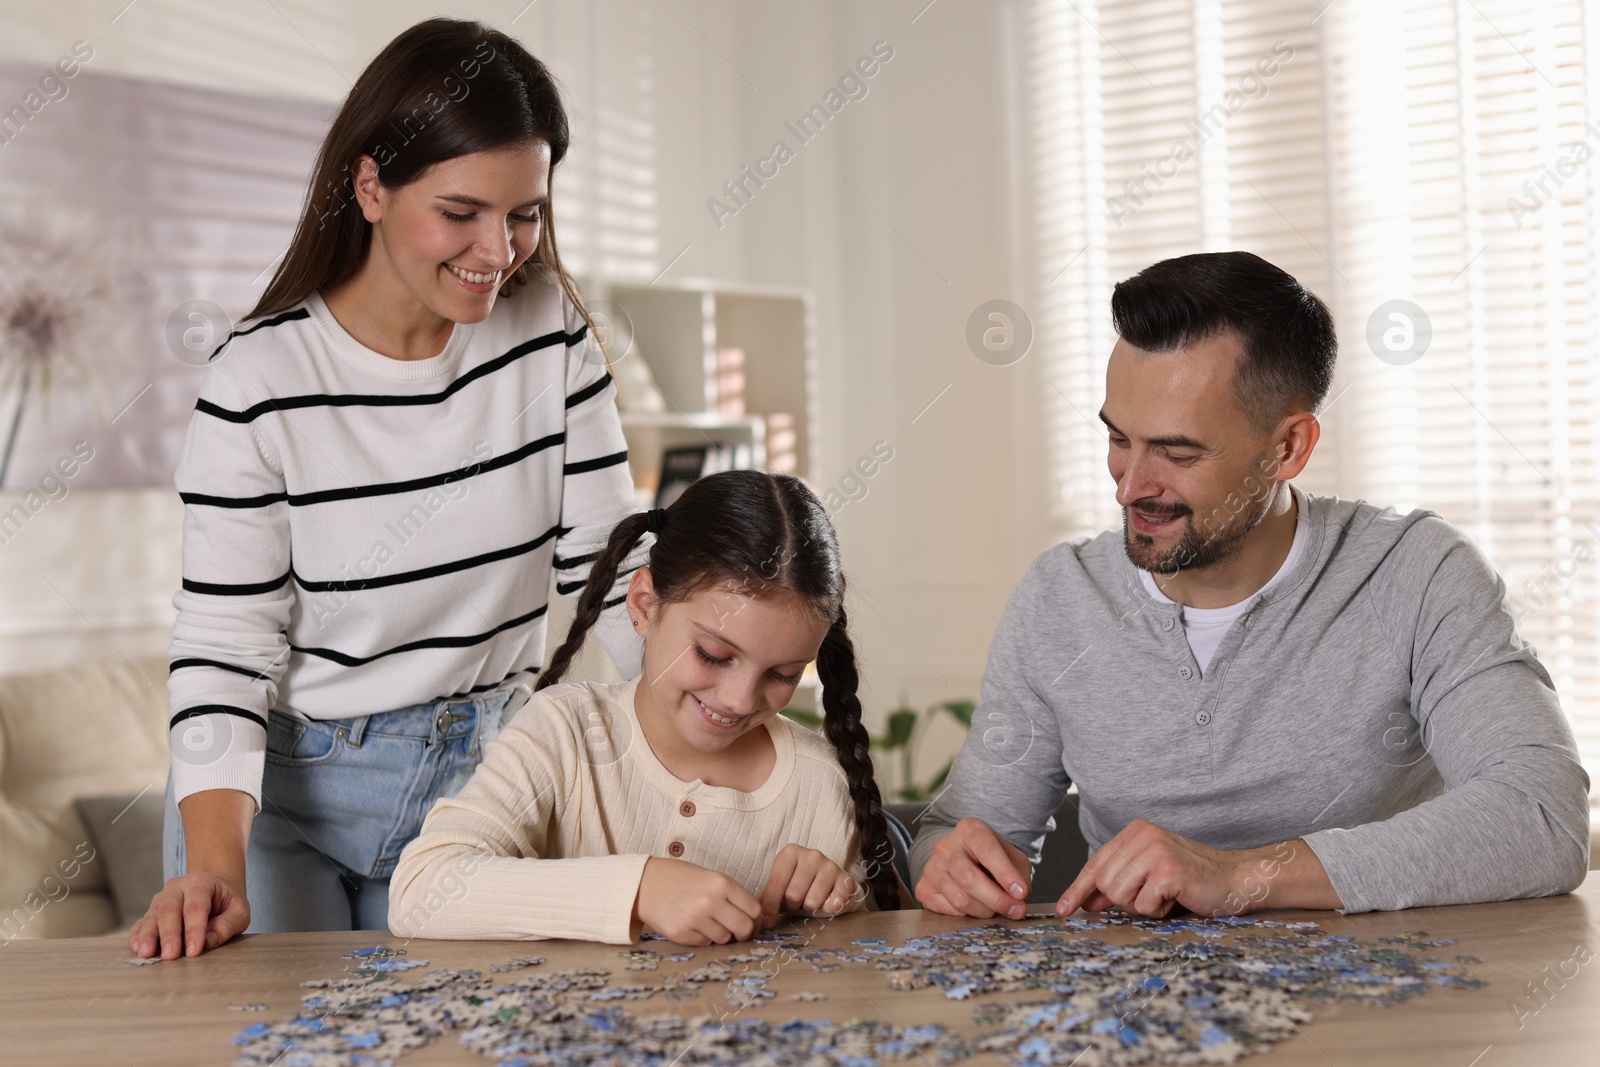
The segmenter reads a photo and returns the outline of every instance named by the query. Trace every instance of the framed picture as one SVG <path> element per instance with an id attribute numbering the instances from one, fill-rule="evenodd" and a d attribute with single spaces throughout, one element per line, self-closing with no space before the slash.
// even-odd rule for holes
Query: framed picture
<path id="1" fill-rule="evenodd" d="M 295 229 L 314 157 L 334 110 L 329 104 L 241 94 L 97 73 L 91 48 L 47 101 L 37 93 L 39 63 L 0 59 L 0 101 L 24 101 L 0 122 L 0 489 L 27 490 L 61 478 L 69 466 L 71 486 L 170 486 L 208 358 L 265 288 Z"/>

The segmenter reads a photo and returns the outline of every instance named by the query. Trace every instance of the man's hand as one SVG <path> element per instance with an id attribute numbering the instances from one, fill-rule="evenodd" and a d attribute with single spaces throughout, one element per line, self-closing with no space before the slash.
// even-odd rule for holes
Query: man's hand
<path id="1" fill-rule="evenodd" d="M 1056 912 L 1066 917 L 1080 908 L 1100 912 L 1116 905 L 1139 915 L 1163 917 L 1177 904 L 1199 915 L 1238 915 L 1263 906 L 1337 908 L 1342 904 L 1319 860 L 1302 839 L 1256 849 L 1224 850 L 1208 847 L 1143 819 L 1136 819 L 1096 851 L 1057 903 Z"/>
<path id="2" fill-rule="evenodd" d="M 1031 884 L 1031 866 L 1023 853 L 999 836 L 985 821 L 970 817 L 960 820 L 953 829 L 936 843 L 914 894 L 927 909 L 945 914 L 989 918 L 999 914 L 1016 920 L 1024 917 Z"/>
<path id="3" fill-rule="evenodd" d="M 857 890 L 854 880 L 824 854 L 792 842 L 782 848 L 776 857 L 766 886 L 760 898 L 762 927 L 775 926 L 781 912 L 813 912 L 822 911 L 830 915 L 838 914 L 856 898 Z"/>

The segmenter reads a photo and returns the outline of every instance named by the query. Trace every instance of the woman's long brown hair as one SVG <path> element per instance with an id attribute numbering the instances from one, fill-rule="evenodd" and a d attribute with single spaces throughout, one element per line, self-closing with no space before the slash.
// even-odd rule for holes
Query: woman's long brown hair
<path id="1" fill-rule="evenodd" d="M 835 533 L 820 500 L 797 477 L 754 470 L 734 470 L 706 476 L 691 484 L 671 506 L 648 556 L 653 588 L 661 603 L 681 602 L 706 589 L 727 586 L 751 596 L 794 595 L 831 623 L 816 658 L 824 711 L 823 734 L 832 745 L 848 782 L 863 863 L 878 910 L 899 909 L 899 884 L 893 863 L 893 851 L 858 697 L 858 670 L 844 607 L 845 585 Z M 622 565 L 647 529 L 647 516 L 635 513 L 619 522 L 594 562 L 567 636 L 539 677 L 536 689 L 558 683 L 601 613 Z"/>
<path id="2" fill-rule="evenodd" d="M 418 23 L 397 36 L 369 63 L 347 95 L 320 148 L 297 229 L 281 264 L 247 320 L 271 315 L 298 305 L 315 291 L 334 288 L 358 272 L 370 247 L 372 224 L 365 219 L 354 196 L 353 169 L 361 154 L 373 156 L 382 186 L 393 189 L 412 183 L 434 164 L 468 154 L 542 142 L 549 145 L 552 189 L 544 208 L 539 242 L 532 256 L 509 277 L 500 294 L 507 295 L 511 283 L 527 284 L 530 269 L 541 271 L 560 287 L 587 323 L 590 317 L 575 284 L 562 266 L 554 233 L 554 174 L 570 145 L 568 120 L 557 85 L 548 68 L 508 35 L 473 21 L 436 18 Z"/>

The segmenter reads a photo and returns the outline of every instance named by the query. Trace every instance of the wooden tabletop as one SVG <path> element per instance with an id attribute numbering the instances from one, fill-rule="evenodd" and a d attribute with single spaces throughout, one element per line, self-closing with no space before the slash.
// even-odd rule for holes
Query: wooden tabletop
<path id="1" fill-rule="evenodd" d="M 200 957 L 135 968 L 121 936 L 0 944 L 0 1064 L 140 1067 L 229 1064 L 234 1061 L 233 1037 L 252 1023 L 282 1021 L 300 1012 L 303 980 L 339 977 L 350 964 L 341 954 L 361 946 L 394 945 L 435 967 L 488 969 L 517 955 L 545 956 L 541 970 L 586 966 L 608 967 L 614 983 L 649 982 L 751 947 L 747 945 L 697 947 L 690 963 L 663 962 L 657 974 L 628 972 L 616 946 L 571 942 L 451 942 L 402 939 L 371 931 L 246 936 Z M 1493 1067 L 1600 1063 L 1600 889 L 1598 871 L 1576 893 L 1553 898 L 1349 916 L 1320 912 L 1262 912 L 1256 917 L 1316 921 L 1330 934 L 1347 933 L 1363 941 L 1420 930 L 1459 942 L 1438 955 L 1469 954 L 1483 959 L 1469 971 L 1490 983 L 1480 990 L 1441 988 L 1391 1008 L 1347 1003 L 1310 1005 L 1317 1018 L 1267 1054 L 1240 1061 L 1264 1065 Z M 971 1002 L 955 1005 L 937 990 L 893 991 L 870 964 L 850 964 L 827 974 L 793 962 L 769 983 L 780 996 L 748 1010 L 767 1018 L 885 1019 L 900 1027 L 935 1021 L 968 1033 Z M 859 937 L 882 937 L 895 945 L 909 938 L 978 926 L 980 921 L 909 912 L 841 916 L 808 933 L 816 947 L 842 947 Z M 492 1063 L 446 1037 L 401 1059 L 403 1065 Z M 705 1014 L 721 1002 L 718 988 L 708 986 L 697 1000 L 623 1004 L 635 1013 Z M 1132 943 L 1147 933 L 1123 926 L 1093 932 L 1107 943 Z M 787 995 L 804 989 L 828 994 L 822 1003 L 790 1002 Z M 252 1002 L 267 1003 L 266 1012 L 243 1013 L 228 1006 Z M 419 969 L 397 976 L 397 983 L 427 972 Z M 668 942 L 640 946 L 671 953 Z M 1536 997 L 1528 983 L 1544 983 Z"/>

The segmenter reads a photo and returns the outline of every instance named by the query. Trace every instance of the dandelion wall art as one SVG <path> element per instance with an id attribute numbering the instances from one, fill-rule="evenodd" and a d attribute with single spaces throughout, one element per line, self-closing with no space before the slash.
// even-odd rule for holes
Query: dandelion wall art
<path id="1" fill-rule="evenodd" d="M 0 433 L 4 434 L 0 462 L 0 488 L 6 488 L 18 437 L 26 418 L 48 418 L 53 396 L 61 390 L 80 391 L 98 408 L 110 408 L 102 366 L 109 356 L 115 307 L 109 257 L 115 255 L 94 232 L 77 219 L 50 212 L 0 215 Z"/>

